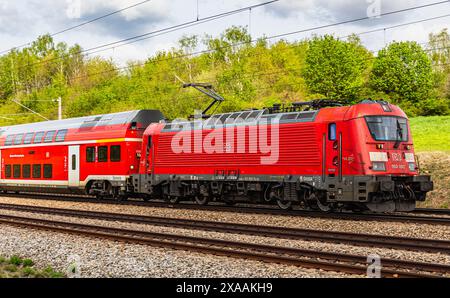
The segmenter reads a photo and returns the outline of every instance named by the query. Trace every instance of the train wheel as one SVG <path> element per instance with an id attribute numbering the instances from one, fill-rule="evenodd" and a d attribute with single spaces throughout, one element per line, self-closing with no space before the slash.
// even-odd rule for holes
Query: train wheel
<path id="1" fill-rule="evenodd" d="M 179 203 L 180 199 L 179 197 L 175 196 L 168 196 L 167 200 L 170 202 L 168 203 L 175 204 Z"/>
<path id="2" fill-rule="evenodd" d="M 277 203 L 280 208 L 280 209 L 284 210 L 288 210 L 292 209 L 292 201 L 285 201 L 278 199 L 277 198 Z"/>
<path id="3" fill-rule="evenodd" d="M 326 212 L 331 212 L 332 210 L 331 206 L 329 204 L 325 203 L 321 203 L 320 200 L 317 200 L 317 205 L 321 211 Z"/>
<path id="4" fill-rule="evenodd" d="M 118 195 L 116 198 L 116 200 L 120 202 L 124 202 L 128 200 L 128 196 L 124 195 Z"/>
<path id="5" fill-rule="evenodd" d="M 209 197 L 207 196 L 197 196 L 196 195 L 195 200 L 198 205 L 202 205 L 203 206 L 208 204 L 209 202 Z"/>

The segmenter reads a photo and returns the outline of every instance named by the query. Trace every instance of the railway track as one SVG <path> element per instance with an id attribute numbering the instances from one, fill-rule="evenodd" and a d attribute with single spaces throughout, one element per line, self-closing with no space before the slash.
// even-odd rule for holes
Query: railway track
<path id="1" fill-rule="evenodd" d="M 60 232 L 125 242 L 143 244 L 152 246 L 163 247 L 238 258 L 242 258 L 274 263 L 278 263 L 310 268 L 342 272 L 352 274 L 365 275 L 367 271 L 367 257 L 363 256 L 284 247 L 214 239 L 149 232 L 82 224 L 8 215 L 0 215 L 0 223 L 37 229 Z M 450 266 L 445 265 L 393 259 L 381 259 L 382 265 L 381 276 L 386 277 L 437 277 L 450 273 Z"/>
<path id="2" fill-rule="evenodd" d="M 357 213 L 344 212 L 334 213 L 329 213 L 306 210 L 282 210 L 270 206 L 264 207 L 260 206 L 256 207 L 248 206 L 229 206 L 218 204 L 214 204 L 203 206 L 198 205 L 194 203 L 188 203 L 172 204 L 164 202 L 146 202 L 133 200 L 121 202 L 110 200 L 100 200 L 87 196 L 76 196 L 66 195 L 66 196 L 46 194 L 20 194 L 3 194 L 0 196 L 22 198 L 50 200 L 97 203 L 106 204 L 115 204 L 136 206 L 143 207 L 152 207 L 178 209 L 200 210 L 239 213 L 262 214 L 284 216 L 295 216 L 319 218 L 371 221 L 403 222 L 410 223 L 430 224 L 435 225 L 450 225 L 450 217 L 442 216 L 429 216 L 393 214 Z M 443 211 L 439 214 L 446 213 L 446 211 Z"/>
<path id="3" fill-rule="evenodd" d="M 442 215 L 445 215 L 450 216 L 450 209 L 446 209 L 440 208 L 442 209 L 423 208 L 417 208 L 412 212 L 422 214 Z"/>
<path id="4" fill-rule="evenodd" d="M 55 215 L 86 218 L 93 219 L 152 225 L 186 229 L 212 231 L 225 233 L 242 234 L 267 237 L 299 240 L 316 241 L 364 246 L 390 248 L 420 251 L 434 252 L 450 254 L 450 241 L 429 239 L 424 239 L 367 234 L 354 233 L 292 228 L 233 223 L 229 222 L 216 222 L 176 218 L 171 218 L 118 213 L 99 212 L 71 209 L 53 208 L 33 206 L 0 203 L 0 209 Z"/>

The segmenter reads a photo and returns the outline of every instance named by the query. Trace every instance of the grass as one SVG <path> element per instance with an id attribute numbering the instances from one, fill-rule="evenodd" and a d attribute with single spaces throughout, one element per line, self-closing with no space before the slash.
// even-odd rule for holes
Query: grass
<path id="1" fill-rule="evenodd" d="M 428 117 L 420 117 L 410 118 L 410 122 L 413 139 L 414 143 L 415 151 L 419 152 L 424 151 L 443 151 L 450 152 L 450 116 L 432 116 Z"/>
<path id="2" fill-rule="evenodd" d="M 30 259 L 24 259 L 16 255 L 14 255 L 7 259 L 0 257 L 0 278 L 61 278 L 65 276 L 63 273 L 55 271 L 52 267 L 48 267 L 42 270 L 34 267 L 34 262 Z"/>

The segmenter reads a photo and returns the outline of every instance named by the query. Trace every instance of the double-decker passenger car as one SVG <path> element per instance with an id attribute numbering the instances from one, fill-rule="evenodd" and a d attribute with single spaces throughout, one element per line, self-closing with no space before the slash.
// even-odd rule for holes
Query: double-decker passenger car
<path id="1" fill-rule="evenodd" d="M 136 154 L 141 148 L 143 132 L 151 122 L 158 122 L 164 118 L 159 111 L 143 110 L 112 114 L 27 124 L 1 128 L 0 133 L 0 171 L 0 190 L 7 191 L 52 192 L 61 193 L 84 193 L 100 195 L 113 194 L 117 197 L 123 195 L 127 181 L 131 174 L 137 173 L 139 164 Z"/>

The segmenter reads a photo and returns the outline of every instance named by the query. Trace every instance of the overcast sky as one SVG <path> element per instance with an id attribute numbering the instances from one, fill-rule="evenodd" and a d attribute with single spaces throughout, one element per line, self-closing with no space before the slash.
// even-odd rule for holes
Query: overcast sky
<path id="1" fill-rule="evenodd" d="M 370 14 L 382 13 L 424 4 L 439 2 L 438 0 L 281 0 L 279 2 L 224 18 L 121 47 L 98 53 L 104 57 L 110 57 L 122 65 L 130 60 L 143 60 L 161 49 L 168 49 L 176 44 L 180 37 L 185 34 L 211 35 L 216 36 L 232 25 L 247 26 L 251 32 L 253 38 L 275 35 L 346 20 L 364 17 Z M 70 44 L 78 43 L 85 49 L 197 19 L 197 14 L 201 18 L 268 1 L 264 0 L 198 0 L 199 9 L 197 12 L 197 0 L 153 0 L 149 2 L 110 17 L 56 36 L 56 41 L 64 41 Z M 53 33 L 108 13 L 142 1 L 143 0 L 0 0 L 0 51 L 32 41 L 38 36 L 47 33 Z M 285 39 L 294 40 L 302 39 L 315 34 L 333 33 L 337 36 L 345 36 L 353 32 L 356 33 L 422 19 L 450 14 L 450 1 L 440 5 L 392 15 L 290 36 Z M 450 26 L 450 16 L 418 24 L 362 35 L 362 41 L 371 50 L 377 50 L 393 40 L 414 40 L 421 43 L 427 41 L 429 32 L 437 32 Z"/>

